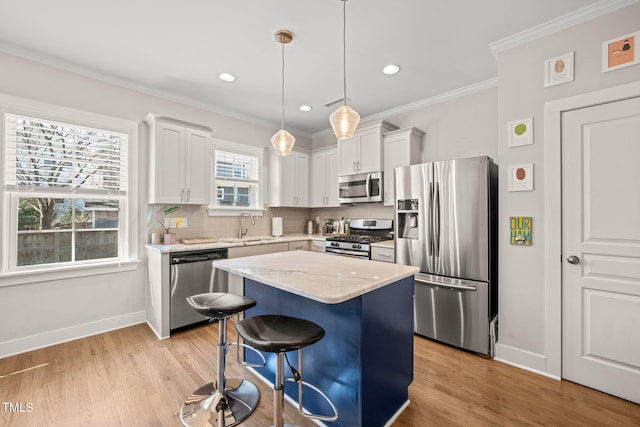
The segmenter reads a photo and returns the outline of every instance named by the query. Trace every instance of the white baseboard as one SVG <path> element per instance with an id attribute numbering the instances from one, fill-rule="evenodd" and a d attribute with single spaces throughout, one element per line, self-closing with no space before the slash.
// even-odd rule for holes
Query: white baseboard
<path id="1" fill-rule="evenodd" d="M 530 352 L 498 343 L 496 343 L 494 360 L 503 363 L 541 375 L 554 379 L 560 380 L 560 378 L 547 372 L 546 371 L 546 357 L 542 355 Z"/>
<path id="2" fill-rule="evenodd" d="M 105 319 L 85 323 L 65 328 L 45 332 L 0 343 L 0 358 L 3 358 L 50 346 L 122 328 L 146 322 L 146 311 L 139 311 Z"/>

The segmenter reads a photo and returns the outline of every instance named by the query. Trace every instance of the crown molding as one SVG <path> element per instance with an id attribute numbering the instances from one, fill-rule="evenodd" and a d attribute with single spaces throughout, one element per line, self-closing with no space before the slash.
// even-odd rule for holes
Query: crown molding
<path id="1" fill-rule="evenodd" d="M 27 60 L 56 68 L 106 83 L 115 85 L 120 87 L 185 105 L 221 115 L 230 118 L 247 122 L 256 125 L 265 127 L 271 129 L 279 129 L 279 125 L 238 113 L 228 111 L 219 107 L 196 100 L 191 98 L 179 96 L 126 79 L 121 79 L 92 68 L 79 66 L 59 59 L 49 55 L 34 52 L 11 44 L 0 42 L 0 51 Z M 303 137 L 311 138 L 312 132 L 291 128 L 287 128 L 292 134 Z"/>
<path id="2" fill-rule="evenodd" d="M 472 94 L 491 88 L 497 87 L 498 83 L 497 78 L 493 78 L 479 82 L 421 100 L 372 115 L 362 119 L 359 124 L 359 127 L 383 120 L 389 117 L 414 111 L 423 108 Z M 312 139 L 318 137 L 329 135 L 333 132 L 330 127 L 321 131 L 313 132 Z"/>
<path id="3" fill-rule="evenodd" d="M 489 47 L 495 58 L 499 54 L 503 52 L 549 35 L 615 11 L 622 8 L 636 3 L 640 0 L 603 0 L 531 28 L 494 42 L 490 43 Z"/>

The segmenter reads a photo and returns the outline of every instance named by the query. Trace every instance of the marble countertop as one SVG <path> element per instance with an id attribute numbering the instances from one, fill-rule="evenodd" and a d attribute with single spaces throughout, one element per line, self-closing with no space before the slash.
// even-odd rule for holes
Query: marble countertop
<path id="1" fill-rule="evenodd" d="M 285 291 L 324 303 L 331 304 L 340 303 L 367 293 L 419 272 L 419 268 L 410 266 L 338 256 L 324 253 L 304 251 L 290 251 L 269 254 L 213 261 L 214 267 L 236 274 Z"/>
<path id="2" fill-rule="evenodd" d="M 240 240 L 236 238 L 219 238 L 216 242 L 193 244 L 185 244 L 181 243 L 172 245 L 155 245 L 147 244 L 146 247 L 162 253 L 183 252 L 189 251 L 214 249 L 257 245 L 310 240 L 325 240 L 327 236 L 319 234 L 310 235 L 301 233 L 299 234 L 293 234 L 276 237 L 270 236 L 247 236 Z"/>

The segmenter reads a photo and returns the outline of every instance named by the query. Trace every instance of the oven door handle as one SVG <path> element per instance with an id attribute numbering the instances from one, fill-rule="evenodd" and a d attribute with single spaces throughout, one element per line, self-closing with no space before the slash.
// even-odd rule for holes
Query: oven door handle
<path id="1" fill-rule="evenodd" d="M 325 251 L 325 253 L 333 255 L 349 256 L 350 257 L 368 259 L 368 253 L 361 252 L 361 253 L 354 252 L 346 250 L 339 250 L 333 249 L 329 251 Z"/>

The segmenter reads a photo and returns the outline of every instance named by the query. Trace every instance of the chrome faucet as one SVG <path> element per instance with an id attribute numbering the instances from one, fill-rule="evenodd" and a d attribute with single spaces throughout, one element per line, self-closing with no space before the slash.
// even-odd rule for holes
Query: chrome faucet
<path id="1" fill-rule="evenodd" d="M 238 233 L 238 239 L 242 239 L 242 237 L 248 233 L 248 228 L 243 229 L 243 218 L 244 216 L 248 216 L 250 217 L 250 221 L 252 225 L 255 225 L 255 217 L 252 216 L 249 212 L 245 211 L 243 211 L 240 215 L 240 223 Z"/>

